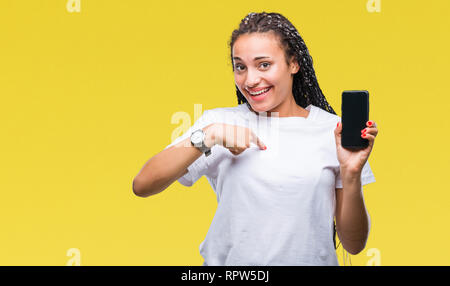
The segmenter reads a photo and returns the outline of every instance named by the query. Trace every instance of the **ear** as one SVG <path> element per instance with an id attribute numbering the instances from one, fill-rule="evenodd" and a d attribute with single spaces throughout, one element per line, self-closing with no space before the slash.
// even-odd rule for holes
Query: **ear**
<path id="1" fill-rule="evenodd" d="M 298 62 L 294 56 L 291 61 L 290 68 L 291 74 L 296 74 L 298 72 L 300 67 Z"/>

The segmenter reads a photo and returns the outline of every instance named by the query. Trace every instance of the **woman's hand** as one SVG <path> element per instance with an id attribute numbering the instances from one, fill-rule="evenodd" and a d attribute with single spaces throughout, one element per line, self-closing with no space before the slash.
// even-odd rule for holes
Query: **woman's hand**
<path id="1" fill-rule="evenodd" d="M 367 127 L 361 131 L 361 137 L 367 139 L 368 139 L 369 143 L 367 147 L 363 149 L 355 150 L 351 150 L 341 147 L 341 141 L 342 123 L 338 121 L 338 124 L 334 131 L 335 135 L 337 152 L 337 156 L 341 167 L 348 171 L 352 173 L 361 173 L 363 167 L 368 159 L 373 147 L 375 138 L 378 134 L 378 130 L 376 125 L 374 121 L 366 122 Z"/>
<path id="2" fill-rule="evenodd" d="M 237 155 L 245 151 L 245 149 L 249 148 L 251 142 L 255 143 L 261 150 L 265 150 L 267 148 L 263 142 L 255 135 L 253 131 L 248 128 L 240 126 L 221 123 L 213 123 L 204 128 L 206 135 L 205 144 L 210 147 L 217 144 L 222 146 L 228 149 L 232 154 Z"/>

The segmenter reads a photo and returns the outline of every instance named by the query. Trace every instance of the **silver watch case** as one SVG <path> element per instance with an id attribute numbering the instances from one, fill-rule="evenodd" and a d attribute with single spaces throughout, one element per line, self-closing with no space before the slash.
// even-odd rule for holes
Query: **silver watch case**
<path id="1" fill-rule="evenodd" d="M 206 134 L 205 133 L 202 129 L 198 129 L 191 134 L 190 139 L 192 146 L 196 147 L 197 148 L 203 153 L 206 155 L 204 156 L 209 156 L 211 153 L 211 148 L 206 146 L 204 142 Z"/>

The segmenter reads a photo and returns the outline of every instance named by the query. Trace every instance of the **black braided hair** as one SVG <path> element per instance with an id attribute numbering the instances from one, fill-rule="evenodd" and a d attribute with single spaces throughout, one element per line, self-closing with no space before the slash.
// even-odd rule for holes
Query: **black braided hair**
<path id="1" fill-rule="evenodd" d="M 295 101 L 299 106 L 306 108 L 310 103 L 326 111 L 336 115 L 336 113 L 327 101 L 318 84 L 313 66 L 313 60 L 302 38 L 297 30 L 287 18 L 278 13 L 265 13 L 267 12 L 256 13 L 252 12 L 242 19 L 238 28 L 233 31 L 230 41 L 228 43 L 231 53 L 231 61 L 234 73 L 233 54 L 233 45 L 240 35 L 255 33 L 259 33 L 274 32 L 278 38 L 284 51 L 286 63 L 289 67 L 289 61 L 293 56 L 300 66 L 299 71 L 294 76 L 292 90 Z M 236 85 L 236 91 L 238 104 L 245 103 L 251 108 L 246 99 Z M 333 242 L 336 250 L 336 225 L 333 221 L 334 225 Z"/>

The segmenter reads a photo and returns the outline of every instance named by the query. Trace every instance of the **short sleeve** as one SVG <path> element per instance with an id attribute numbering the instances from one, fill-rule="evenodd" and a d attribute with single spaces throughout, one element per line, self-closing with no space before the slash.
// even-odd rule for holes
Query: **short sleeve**
<path id="1" fill-rule="evenodd" d="M 201 177 L 206 173 L 208 165 L 207 164 L 207 157 L 203 154 L 195 161 L 187 167 L 188 172 L 184 175 L 178 179 L 178 182 L 185 186 L 191 186 Z M 189 137 L 193 131 L 204 128 L 205 127 L 212 123 L 211 116 L 211 111 L 205 110 L 201 116 L 197 120 L 189 129 L 171 143 L 164 148 L 164 150 L 184 140 Z"/>
<path id="2" fill-rule="evenodd" d="M 361 174 L 361 184 L 364 185 L 375 182 L 375 178 L 368 161 L 367 160 L 365 164 L 363 167 Z M 336 180 L 335 185 L 336 188 L 343 188 L 341 175 L 340 174 L 340 170 L 341 169 L 337 168 Z"/>

